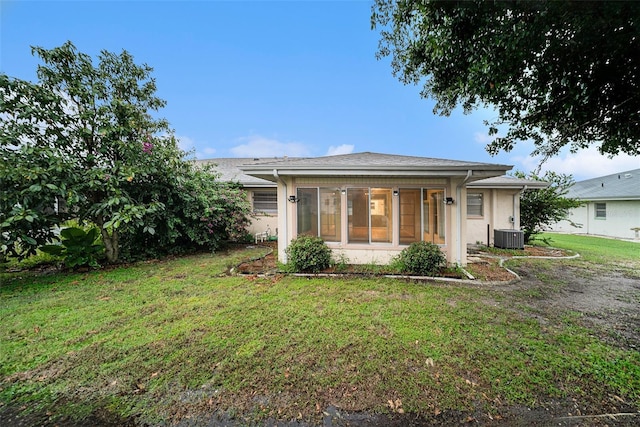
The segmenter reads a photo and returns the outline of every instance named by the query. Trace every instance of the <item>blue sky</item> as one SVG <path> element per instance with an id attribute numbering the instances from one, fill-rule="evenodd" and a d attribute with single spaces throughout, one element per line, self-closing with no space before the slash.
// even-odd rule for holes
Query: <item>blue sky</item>
<path id="1" fill-rule="evenodd" d="M 479 110 L 467 116 L 458 111 L 446 118 L 432 114 L 433 101 L 420 98 L 419 87 L 405 86 L 393 77 L 388 59 L 376 60 L 378 34 L 370 28 L 370 1 L 31 1 L 0 0 L 0 71 L 11 76 L 33 81 L 38 60 L 31 55 L 30 46 L 56 47 L 70 39 L 80 51 L 95 56 L 102 50 L 130 52 L 137 63 L 145 63 L 153 67 L 159 96 L 168 102 L 160 115 L 168 120 L 185 149 L 194 150 L 197 158 L 231 157 L 316 156 L 365 151 L 508 164 L 528 173 L 537 167 L 538 161 L 528 156 L 534 146 L 522 142 L 511 152 L 492 157 L 483 149 L 489 140 L 483 121 L 496 115 L 490 110 Z M 576 181 L 640 167 L 640 159 L 622 155 L 610 160 L 591 149 L 576 154 L 564 153 L 548 162 L 543 168 L 573 175 Z"/>

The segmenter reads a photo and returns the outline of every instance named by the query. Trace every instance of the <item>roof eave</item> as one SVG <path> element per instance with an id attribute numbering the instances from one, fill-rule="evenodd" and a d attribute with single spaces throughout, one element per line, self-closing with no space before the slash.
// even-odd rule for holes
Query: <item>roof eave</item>
<path id="1" fill-rule="evenodd" d="M 263 168 L 256 168 L 248 167 L 242 169 L 244 174 L 271 181 L 275 181 L 274 172 L 279 176 L 322 177 L 394 177 L 398 178 L 415 177 L 421 177 L 425 178 L 434 177 L 467 177 L 469 169 L 472 171 L 471 179 L 476 180 L 499 176 L 503 175 L 506 171 L 511 170 L 510 166 L 501 166 L 497 167 L 489 167 L 475 168 L 471 167 L 423 168 L 407 168 L 397 167 L 373 168 L 369 167 L 365 168 L 352 167 L 348 168 L 335 168 L 328 167 L 308 169 L 298 168 L 271 168 L 267 170 Z"/>

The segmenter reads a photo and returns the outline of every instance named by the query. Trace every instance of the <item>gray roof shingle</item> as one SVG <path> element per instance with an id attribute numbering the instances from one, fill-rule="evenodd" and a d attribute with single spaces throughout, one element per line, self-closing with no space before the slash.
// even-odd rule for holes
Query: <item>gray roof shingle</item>
<path id="1" fill-rule="evenodd" d="M 565 197 L 581 199 L 582 200 L 640 200 L 640 168 L 628 171 L 576 182 L 569 190 Z"/>
<path id="2" fill-rule="evenodd" d="M 422 157 L 363 152 L 342 155 L 304 158 L 282 158 L 275 160 L 239 166 L 246 174 L 261 177 L 265 179 L 272 179 L 273 170 L 277 170 L 279 175 L 294 175 L 317 176 L 325 175 L 342 176 L 424 176 L 465 175 L 468 170 L 472 170 L 476 179 L 502 175 L 513 167 L 508 165 Z"/>

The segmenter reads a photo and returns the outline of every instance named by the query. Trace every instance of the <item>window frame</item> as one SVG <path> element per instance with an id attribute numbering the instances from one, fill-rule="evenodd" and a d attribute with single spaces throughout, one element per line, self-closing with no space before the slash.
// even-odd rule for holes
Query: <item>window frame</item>
<path id="1" fill-rule="evenodd" d="M 277 189 L 270 190 L 264 189 L 259 190 L 252 190 L 252 209 L 255 214 L 277 214 L 278 210 Z M 274 200 L 261 200 L 257 203 L 256 199 L 256 195 L 264 196 L 265 195 L 270 195 L 268 196 Z M 268 204 L 273 204 L 273 208 L 259 208 L 258 205 L 263 203 Z"/>
<path id="2" fill-rule="evenodd" d="M 466 206 L 467 208 L 467 218 L 484 218 L 484 192 L 468 192 L 466 198 L 467 202 Z M 469 203 L 471 198 L 474 196 L 480 200 L 480 204 Z M 477 207 L 478 205 L 480 213 L 470 212 L 470 206 Z"/>
<path id="3" fill-rule="evenodd" d="M 604 202 L 595 202 L 594 205 L 594 218 L 598 220 L 604 220 L 607 218 L 606 211 L 606 203 Z"/>

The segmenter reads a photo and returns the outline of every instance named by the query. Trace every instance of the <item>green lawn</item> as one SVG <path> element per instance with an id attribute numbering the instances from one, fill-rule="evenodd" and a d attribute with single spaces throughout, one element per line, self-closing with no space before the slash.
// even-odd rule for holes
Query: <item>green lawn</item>
<path id="1" fill-rule="evenodd" d="M 154 424 L 217 408 L 255 421 L 266 417 L 317 420 L 329 404 L 348 410 L 434 414 L 447 410 L 476 411 L 497 415 L 506 404 L 539 405 L 545 400 L 613 395 L 640 406 L 640 353 L 606 345 L 568 315 L 560 321 L 543 325 L 532 317 L 518 314 L 489 288 L 371 278 L 335 280 L 282 277 L 225 276 L 224 272 L 244 258 L 256 256 L 263 248 L 137 264 L 129 267 L 73 274 L 0 273 L 0 407 L 20 407 L 78 420 L 100 411 Z"/>
<path id="2" fill-rule="evenodd" d="M 584 258 L 591 261 L 602 263 L 606 263 L 612 261 L 620 263 L 631 262 L 640 262 L 640 243 L 607 238 L 579 235 L 549 233 L 541 234 L 541 238 L 549 240 L 550 246 L 566 249 L 570 249 L 578 253 Z M 540 241 L 536 243 L 542 244 Z"/>

